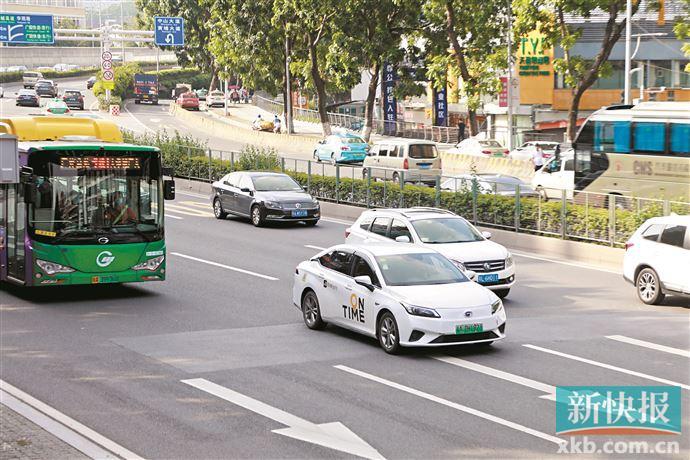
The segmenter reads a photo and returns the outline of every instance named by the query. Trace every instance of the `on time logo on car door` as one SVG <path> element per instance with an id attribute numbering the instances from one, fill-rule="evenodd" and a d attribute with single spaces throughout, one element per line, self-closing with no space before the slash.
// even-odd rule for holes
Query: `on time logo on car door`
<path id="1" fill-rule="evenodd" d="M 350 297 L 350 305 L 342 305 L 344 318 L 351 320 L 357 321 L 361 323 L 365 323 L 364 310 L 365 312 L 364 300 L 353 293 Z"/>

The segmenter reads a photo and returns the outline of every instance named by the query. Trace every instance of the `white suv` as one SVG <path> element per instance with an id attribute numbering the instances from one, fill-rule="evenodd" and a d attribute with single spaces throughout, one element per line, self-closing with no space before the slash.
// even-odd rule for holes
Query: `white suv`
<path id="1" fill-rule="evenodd" d="M 515 282 L 515 266 L 510 252 L 504 247 L 488 240 L 492 237 L 489 232 L 481 232 L 465 219 L 449 211 L 432 208 L 410 208 L 406 209 L 375 209 L 364 211 L 354 224 L 346 230 L 346 242 L 350 244 L 397 241 L 401 243 L 412 243 L 434 249 L 449 259 L 465 272 L 472 271 L 476 273 L 475 281 L 491 290 L 501 298 L 506 297 Z"/>
<path id="2" fill-rule="evenodd" d="M 623 273 L 626 280 L 634 284 L 639 298 L 646 304 L 658 304 L 662 302 L 666 294 L 685 296 L 690 297 L 690 216 L 681 216 L 674 215 L 649 219 L 635 232 L 626 244 Z"/>

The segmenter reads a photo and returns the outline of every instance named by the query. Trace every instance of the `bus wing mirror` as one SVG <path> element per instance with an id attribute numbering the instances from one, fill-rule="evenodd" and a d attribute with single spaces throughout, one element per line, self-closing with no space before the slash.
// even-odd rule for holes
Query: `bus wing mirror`
<path id="1" fill-rule="evenodd" d="M 173 180 L 164 180 L 163 186 L 164 190 L 163 194 L 165 200 L 174 200 L 175 198 L 175 181 Z"/>
<path id="2" fill-rule="evenodd" d="M 164 176 L 168 176 L 173 177 L 174 175 L 174 171 L 172 167 L 162 167 L 162 173 Z"/>

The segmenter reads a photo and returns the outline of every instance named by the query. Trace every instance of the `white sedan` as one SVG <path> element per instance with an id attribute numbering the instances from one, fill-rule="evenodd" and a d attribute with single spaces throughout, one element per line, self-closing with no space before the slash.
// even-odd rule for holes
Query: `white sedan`
<path id="1" fill-rule="evenodd" d="M 399 244 L 336 245 L 299 264 L 295 271 L 293 289 L 293 302 L 301 311 L 306 325 L 311 329 L 323 329 L 327 322 L 377 339 L 385 352 L 394 354 L 402 347 L 429 347 L 459 344 L 491 343 L 505 337 L 506 314 L 501 300 L 488 289 L 469 280 L 461 270 L 439 253 L 426 248 Z"/>

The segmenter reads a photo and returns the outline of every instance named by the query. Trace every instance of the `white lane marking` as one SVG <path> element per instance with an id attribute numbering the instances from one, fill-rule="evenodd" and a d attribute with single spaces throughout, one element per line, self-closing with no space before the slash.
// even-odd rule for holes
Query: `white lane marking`
<path id="1" fill-rule="evenodd" d="M 566 441 L 559 438 L 519 424 L 451 401 L 388 380 L 342 365 L 333 366 L 338 369 L 349 373 L 399 390 L 446 406 L 510 428 L 548 441 L 556 444 L 560 444 Z"/>
<path id="2" fill-rule="evenodd" d="M 156 131 L 152 129 L 142 122 L 135 116 L 131 113 L 127 106 L 126 102 L 123 106 L 127 114 L 146 130 L 147 130 L 153 133 L 156 133 Z"/>
<path id="3" fill-rule="evenodd" d="M 253 276 L 272 281 L 278 281 L 279 279 L 271 276 L 265 275 L 251 271 L 215 262 L 179 253 L 175 252 L 171 252 L 170 254 L 180 257 L 218 267 L 237 272 Z"/>
<path id="4" fill-rule="evenodd" d="M 154 123 L 160 123 L 161 121 L 161 119 L 159 118 L 150 118 L 150 121 Z"/>
<path id="5" fill-rule="evenodd" d="M 675 348 L 657 344 L 628 337 L 619 335 L 613 335 L 609 336 L 606 336 L 606 338 L 630 344 L 648 348 L 667 353 L 674 354 L 685 357 L 690 358 L 690 351 Z"/>
<path id="6" fill-rule="evenodd" d="M 172 212 L 191 216 L 200 217 L 214 217 L 214 215 L 210 212 L 205 211 L 183 206 L 176 205 L 170 204 L 166 204 L 166 210 Z"/>
<path id="7" fill-rule="evenodd" d="M 338 422 L 332 423 L 316 424 L 270 405 L 230 389 L 201 378 L 181 380 L 181 382 L 267 418 L 289 427 L 271 431 L 275 433 L 337 450 L 368 459 L 383 459 L 382 455 L 343 424 Z"/>
<path id="8" fill-rule="evenodd" d="M 545 399 L 556 401 L 556 387 L 524 377 L 499 370 L 455 357 L 434 357 L 434 359 L 453 365 L 481 373 L 537 390 L 546 394 L 538 397 Z"/>
<path id="9" fill-rule="evenodd" d="M 353 221 L 349 221 L 338 219 L 327 217 L 323 217 L 320 219 L 325 221 L 349 226 L 353 224 L 355 222 Z"/>
<path id="10" fill-rule="evenodd" d="M 177 191 L 176 189 L 176 193 L 179 194 L 187 195 L 199 198 L 204 198 L 202 199 L 208 200 L 211 195 L 209 192 L 209 195 L 204 195 L 186 191 L 182 191 L 178 189 Z"/>
<path id="11" fill-rule="evenodd" d="M 325 250 L 326 248 L 318 246 L 312 245 L 304 245 L 305 248 L 308 248 L 318 250 L 318 251 Z"/>
<path id="12" fill-rule="evenodd" d="M 684 384 L 661 378 L 631 370 L 626 369 L 592 360 L 568 354 L 545 348 L 529 344 L 523 344 L 524 347 L 551 354 L 573 360 L 619 372 L 645 379 L 659 382 L 667 385 L 678 386 L 686 390 L 690 390 L 690 385 Z"/>
<path id="13" fill-rule="evenodd" d="M 183 220 L 183 218 L 178 216 L 173 215 L 168 213 L 165 213 L 165 217 L 168 218 L 180 220 Z"/>
<path id="14" fill-rule="evenodd" d="M 21 390 L 0 379 L 0 388 L 2 395 L 7 394 L 31 409 L 41 415 L 59 424 L 88 441 L 124 459 L 135 459 L 140 460 L 141 457 L 98 433 L 64 414 L 31 396 Z M 29 412 L 21 413 L 22 407 L 18 405 L 14 405 L 19 409 L 19 413 L 26 416 L 31 415 Z M 14 410 L 9 404 L 13 403 L 8 399 L 3 398 L 3 404 L 7 403 Z M 34 424 L 44 419 L 41 417 L 35 417 Z M 91 458 L 101 458 L 101 455 L 96 455 Z M 51 424 L 50 428 L 58 428 Z M 47 430 L 48 428 L 38 424 Z M 86 454 L 91 455 L 87 452 L 81 451 Z"/>
<path id="15" fill-rule="evenodd" d="M 562 261 L 520 253 L 516 252 L 509 248 L 511 254 L 521 257 L 523 257 L 543 261 L 574 267 L 586 269 L 599 271 L 614 274 L 621 275 L 623 271 L 619 271 L 602 268 L 589 265 Z"/>

